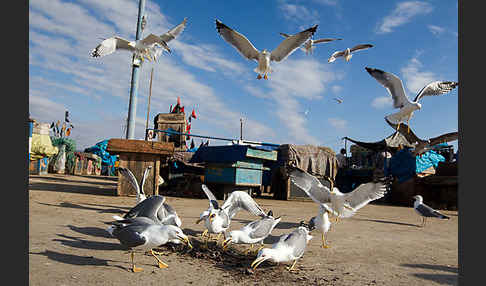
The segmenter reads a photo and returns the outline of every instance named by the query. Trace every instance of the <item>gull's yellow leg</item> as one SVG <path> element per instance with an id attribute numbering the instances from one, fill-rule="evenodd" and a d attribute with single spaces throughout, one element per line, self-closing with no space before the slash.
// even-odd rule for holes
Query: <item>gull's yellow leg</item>
<path id="1" fill-rule="evenodd" d="M 219 241 L 221 237 L 222 233 L 219 233 L 216 238 L 216 243 L 219 242 Z"/>
<path id="2" fill-rule="evenodd" d="M 168 265 L 159 259 L 156 255 L 157 254 L 161 254 L 157 252 L 156 252 L 152 250 L 151 249 L 151 253 L 154 258 L 158 261 L 158 267 L 161 268 L 167 268 L 168 266 Z"/>
<path id="3" fill-rule="evenodd" d="M 267 74 L 264 74 L 264 79 L 267 80 L 268 80 L 268 78 Z"/>
<path id="4" fill-rule="evenodd" d="M 407 122 L 407 133 L 410 133 L 410 129 L 409 120 L 411 119 L 408 119 Z"/>
<path id="5" fill-rule="evenodd" d="M 330 246 L 330 245 L 326 243 L 325 235 L 323 232 L 321 236 L 322 242 L 321 247 L 324 248 L 329 248 Z"/>
<path id="6" fill-rule="evenodd" d="M 208 229 L 206 229 L 201 235 L 201 237 L 203 237 L 208 233 Z"/>
<path id="7" fill-rule="evenodd" d="M 250 253 L 254 246 L 254 244 L 251 244 L 249 249 L 247 249 L 246 254 L 247 255 Z"/>
<path id="8" fill-rule="evenodd" d="M 289 272 L 290 271 L 294 270 L 294 267 L 297 261 L 298 260 L 294 260 L 293 264 L 291 265 L 292 266 L 287 268 Z"/>
<path id="9" fill-rule="evenodd" d="M 134 253 L 132 250 L 131 255 L 131 261 L 132 269 L 130 269 L 134 272 L 140 272 L 144 270 L 141 268 L 136 267 L 134 263 Z"/>

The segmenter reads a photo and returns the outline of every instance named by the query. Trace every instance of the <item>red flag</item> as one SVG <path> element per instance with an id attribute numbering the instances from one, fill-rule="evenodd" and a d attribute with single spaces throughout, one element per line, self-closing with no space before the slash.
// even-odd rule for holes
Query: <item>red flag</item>
<path id="1" fill-rule="evenodd" d="M 191 115 L 192 118 L 197 119 L 197 117 L 194 109 L 193 108 Z"/>
<path id="2" fill-rule="evenodd" d="M 172 111 L 172 103 L 170 106 L 169 113 L 173 112 Z"/>
<path id="3" fill-rule="evenodd" d="M 181 110 L 180 108 L 180 113 L 184 113 L 184 106 L 182 106 Z"/>
<path id="4" fill-rule="evenodd" d="M 180 98 L 178 95 L 177 100 L 177 104 L 180 105 L 181 105 Z"/>

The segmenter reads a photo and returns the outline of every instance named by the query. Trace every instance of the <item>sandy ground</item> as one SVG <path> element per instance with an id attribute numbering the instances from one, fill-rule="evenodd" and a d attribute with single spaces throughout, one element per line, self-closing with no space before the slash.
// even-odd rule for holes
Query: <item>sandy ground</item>
<path id="1" fill-rule="evenodd" d="M 139 273 L 129 271 L 129 255 L 115 238 L 111 237 L 105 230 L 113 215 L 122 215 L 135 205 L 135 198 L 113 196 L 117 181 L 113 178 L 89 176 L 50 175 L 29 177 L 29 285 L 36 285 L 229 285 L 285 285 L 457 285 L 458 269 L 458 219 L 456 211 L 442 211 L 452 218 L 446 221 L 429 219 L 425 228 L 418 227 L 420 220 L 411 207 L 397 207 L 371 204 L 364 207 L 353 217 L 333 225 L 328 236 L 329 249 L 320 248 L 321 235 L 315 231 L 304 255 L 297 263 L 295 272 L 288 272 L 284 264 L 262 263 L 253 273 L 246 271 L 255 254 L 244 256 L 247 245 L 231 245 L 228 253 L 222 256 L 219 246 L 210 241 L 206 254 L 201 250 L 188 252 L 183 246 L 162 248 L 164 254 L 161 259 L 170 266 L 165 269 L 157 268 L 153 257 L 140 253 L 135 254 L 135 264 L 145 270 Z M 317 205 L 312 202 L 281 201 L 263 198 L 256 200 L 264 210 L 273 210 L 275 216 L 282 215 L 282 221 L 264 242 L 269 246 L 281 235 L 290 232 L 297 227 L 299 221 L 308 219 L 317 213 Z M 196 247 L 201 240 L 199 235 L 204 229 L 204 225 L 194 223 L 201 212 L 208 207 L 208 200 L 168 197 L 168 203 L 174 207 L 181 218 L 183 231 L 189 235 Z M 239 212 L 232 222 L 231 229 L 236 229 L 256 218 L 245 212 Z"/>

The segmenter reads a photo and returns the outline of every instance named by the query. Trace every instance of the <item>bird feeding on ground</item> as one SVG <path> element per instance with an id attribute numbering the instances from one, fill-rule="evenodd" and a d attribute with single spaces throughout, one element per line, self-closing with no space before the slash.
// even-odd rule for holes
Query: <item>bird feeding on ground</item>
<path id="1" fill-rule="evenodd" d="M 259 220 L 253 221 L 244 226 L 240 230 L 236 230 L 230 231 L 228 237 L 222 242 L 223 249 L 226 249 L 231 243 L 240 244 L 249 244 L 252 246 L 247 251 L 247 255 L 253 248 L 254 244 L 261 243 L 261 247 L 257 251 L 257 252 L 263 247 L 263 243 L 264 239 L 270 235 L 272 231 L 275 227 L 280 221 L 281 217 L 273 218 L 273 212 L 270 210 L 267 215 Z"/>
<path id="2" fill-rule="evenodd" d="M 166 268 L 169 266 L 156 256 L 162 254 L 154 251 L 153 248 L 158 247 L 167 243 L 175 241 L 185 243 L 189 248 L 193 248 L 188 238 L 179 227 L 171 225 L 161 225 L 154 222 L 140 221 L 133 222 L 127 221 L 115 221 L 107 230 L 110 234 L 118 239 L 123 246 L 129 248 L 131 257 L 131 270 L 134 272 L 139 272 L 144 269 L 135 266 L 134 259 L 134 252 L 138 250 L 149 250 L 152 256 L 157 260 L 159 268 Z"/>
<path id="3" fill-rule="evenodd" d="M 279 62 L 284 60 L 310 38 L 316 31 L 318 25 L 314 26 L 289 37 L 284 40 L 271 52 L 265 49 L 261 51 L 255 48 L 251 42 L 243 35 L 222 23 L 222 22 L 216 19 L 216 27 L 218 32 L 224 40 L 230 44 L 245 58 L 258 62 L 258 66 L 253 70 L 258 74 L 257 79 L 261 79 L 263 74 L 263 79 L 268 79 L 268 74 L 273 71 L 270 67 L 271 61 Z"/>
<path id="4" fill-rule="evenodd" d="M 366 71 L 382 85 L 385 87 L 392 98 L 394 108 L 399 108 L 398 112 L 386 116 L 385 118 L 393 123 L 397 123 L 398 125 L 396 130 L 398 131 L 400 124 L 406 120 L 408 125 L 410 120 L 413 115 L 414 111 L 421 109 L 422 105 L 418 101 L 425 96 L 435 96 L 448 93 L 458 86 L 458 83 L 453 81 L 435 81 L 431 82 L 422 88 L 416 96 L 413 101 L 409 100 L 405 92 L 402 82 L 398 76 L 388 72 L 373 68 L 365 67 Z M 409 132 L 409 127 L 406 131 Z"/>
<path id="5" fill-rule="evenodd" d="M 416 195 L 412 198 L 415 199 L 414 204 L 414 209 L 422 218 L 422 223 L 421 227 L 424 227 L 426 223 L 426 219 L 429 217 L 433 217 L 441 219 L 449 219 L 451 218 L 447 216 L 434 209 L 427 205 L 423 203 L 423 199 L 421 195 Z"/>
<path id="6" fill-rule="evenodd" d="M 224 234 L 230 225 L 231 219 L 235 216 L 237 212 L 243 209 L 257 216 L 263 217 L 267 216 L 257 203 L 253 200 L 249 194 L 243 191 L 233 191 L 220 208 L 219 205 L 213 193 L 203 183 L 202 188 L 209 200 L 209 208 L 200 214 L 200 218 L 196 222 L 196 224 L 202 221 L 204 221 L 206 229 L 203 233 L 202 236 L 213 234 L 218 234 L 217 242 L 223 233 Z"/>
<path id="7" fill-rule="evenodd" d="M 286 269 L 290 271 L 294 270 L 295 265 L 298 259 L 302 257 L 308 243 L 313 237 L 309 233 L 309 229 L 302 222 L 299 227 L 290 233 L 280 236 L 279 241 L 273 244 L 271 248 L 264 248 L 259 251 L 256 259 L 252 262 L 250 267 L 255 269 L 262 263 L 267 260 L 278 263 L 283 262 L 293 262 L 291 266 Z"/>

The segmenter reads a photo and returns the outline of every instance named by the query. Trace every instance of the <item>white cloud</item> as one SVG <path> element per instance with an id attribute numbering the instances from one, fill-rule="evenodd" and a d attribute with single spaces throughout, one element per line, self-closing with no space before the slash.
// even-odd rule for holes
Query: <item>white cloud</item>
<path id="1" fill-rule="evenodd" d="M 430 71 L 423 71 L 423 64 L 418 60 L 418 56 L 415 56 L 408 62 L 406 66 L 401 69 L 401 73 L 403 74 L 404 84 L 408 90 L 414 94 L 417 94 L 424 86 L 433 81 L 437 79 L 437 75 Z M 410 97 L 408 98 L 414 99 Z"/>
<path id="2" fill-rule="evenodd" d="M 334 128 L 339 129 L 341 130 L 346 128 L 347 126 L 347 121 L 343 119 L 339 118 L 328 118 L 328 121 Z"/>
<path id="3" fill-rule="evenodd" d="M 307 25 L 314 25 L 319 23 L 319 15 L 317 11 L 310 9 L 303 5 L 296 4 L 292 4 L 284 0 L 285 1 L 280 1 L 279 8 L 283 14 L 283 17 L 287 20 L 295 22 L 300 24 L 298 29 L 309 28 Z M 294 32 L 289 32 L 292 33 Z"/>
<path id="4" fill-rule="evenodd" d="M 432 12 L 433 8 L 430 4 L 426 2 L 414 1 L 408 1 L 397 4 L 396 8 L 391 12 L 391 14 L 383 18 L 383 19 L 380 23 L 376 33 L 380 34 L 392 32 L 393 29 L 405 24 L 411 21 L 411 19 L 419 15 L 424 15 Z"/>
<path id="5" fill-rule="evenodd" d="M 439 26 L 433 25 L 429 25 L 427 26 L 430 32 L 437 36 L 445 32 L 446 31 L 445 28 Z"/>
<path id="6" fill-rule="evenodd" d="M 331 86 L 331 89 L 333 93 L 337 94 L 342 91 L 343 87 L 338 85 L 335 85 Z"/>
<path id="7" fill-rule="evenodd" d="M 383 97 L 378 97 L 372 100 L 374 101 L 371 102 L 371 106 L 377 109 L 382 109 L 387 107 L 391 107 L 393 102 L 391 96 L 381 96 Z"/>

